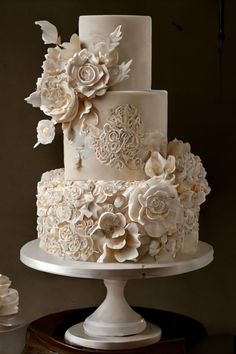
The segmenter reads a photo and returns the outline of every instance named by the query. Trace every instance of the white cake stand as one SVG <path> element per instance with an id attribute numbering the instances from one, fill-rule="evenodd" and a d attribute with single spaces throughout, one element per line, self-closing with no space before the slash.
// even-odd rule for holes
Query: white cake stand
<path id="1" fill-rule="evenodd" d="M 159 341 L 161 337 L 161 330 L 158 326 L 148 323 L 127 304 L 124 295 L 124 288 L 128 279 L 138 279 L 167 276 L 179 274 L 199 269 L 209 264 L 213 259 L 213 248 L 208 244 L 203 242 L 199 242 L 198 249 L 194 255 L 180 255 L 171 263 L 154 263 L 150 264 L 132 263 L 110 263 L 100 264 L 93 262 L 79 262 L 71 260 L 66 260 L 48 254 L 39 248 L 39 240 L 33 240 L 22 247 L 20 257 L 22 262 L 26 265 L 37 270 L 55 274 L 73 277 L 84 278 L 103 279 L 107 290 L 107 295 L 105 299 L 98 309 L 82 323 L 78 323 L 67 330 L 65 334 L 65 339 L 67 343 L 74 345 L 98 349 L 128 349 L 140 347 L 153 344 Z"/>

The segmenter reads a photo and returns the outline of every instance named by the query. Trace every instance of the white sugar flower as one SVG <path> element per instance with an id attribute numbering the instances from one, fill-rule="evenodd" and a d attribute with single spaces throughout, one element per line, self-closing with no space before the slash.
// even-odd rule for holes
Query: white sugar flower
<path id="1" fill-rule="evenodd" d="M 42 79 L 40 93 L 41 91 L 41 104 L 40 109 L 47 115 L 51 117 L 57 123 L 63 123 L 72 121 L 76 116 L 78 112 L 79 103 L 77 95 L 74 89 L 69 86 L 66 75 L 63 74 L 59 75 L 51 76 L 46 74 Z"/>
<path id="2" fill-rule="evenodd" d="M 183 210 L 181 206 L 175 186 L 173 186 L 169 180 L 164 180 L 158 177 L 154 177 L 134 188 L 130 195 L 128 211 L 130 219 L 141 224 L 144 228 L 147 234 L 152 237 L 162 237 L 165 233 L 170 234 L 174 233 L 177 229 L 177 224 L 182 221 L 183 214 Z"/>
<path id="3" fill-rule="evenodd" d="M 94 97 L 104 95 L 109 87 L 122 81 L 129 77 L 130 66 L 132 61 L 125 63 L 118 64 L 119 58 L 117 48 L 122 37 L 121 26 L 119 26 L 106 38 L 87 47 L 82 49 L 79 37 L 76 33 L 72 35 L 69 42 L 62 42 L 56 27 L 48 21 L 37 21 L 36 24 L 40 26 L 42 30 L 42 37 L 45 44 L 54 44 L 55 46 L 48 48 L 43 65 L 43 74 L 38 80 L 36 86 L 36 91 L 29 96 L 25 100 L 34 107 L 39 107 L 46 115 L 51 117 L 53 122 L 63 124 L 63 131 L 68 140 L 72 141 L 74 137 L 73 124 L 73 120 L 77 118 L 82 120 L 80 129 L 82 133 L 87 133 L 98 125 L 99 119 L 98 113 L 96 108 L 91 101 Z M 51 141 L 44 138 L 43 143 L 47 144 Z"/>
<path id="4" fill-rule="evenodd" d="M 95 56 L 91 53 L 84 49 L 78 53 L 74 54 L 73 58 L 68 61 L 67 69 L 67 73 L 70 79 L 71 83 L 75 88 L 77 92 L 87 97 L 92 98 L 92 97 L 104 95 L 107 89 L 107 84 L 109 80 L 109 74 L 107 68 L 104 64 L 100 64 Z"/>
<path id="5" fill-rule="evenodd" d="M 58 222 L 62 223 L 63 222 L 70 220 L 70 219 L 72 215 L 72 210 L 69 205 L 59 205 L 56 209 L 56 216 L 58 220 Z"/>
<path id="6" fill-rule="evenodd" d="M 38 122 L 37 131 L 37 137 L 38 141 L 35 145 L 34 147 L 38 146 L 40 144 L 48 144 L 52 142 L 55 136 L 55 125 L 52 121 L 48 120 L 42 120 Z"/>
<path id="7" fill-rule="evenodd" d="M 155 151 L 152 151 L 150 157 L 147 161 L 145 165 L 145 172 L 148 177 L 161 176 L 162 174 L 164 178 L 169 175 L 173 173 L 175 169 L 175 157 L 171 155 L 170 154 L 166 160 L 159 152 Z"/>
<path id="8" fill-rule="evenodd" d="M 101 216 L 99 220 L 98 225 L 92 233 L 92 237 L 96 250 L 101 254 L 97 261 L 100 263 L 105 262 L 123 262 L 129 260 L 135 261 L 139 254 L 137 250 L 141 244 L 139 240 L 140 235 L 138 225 L 133 222 L 126 224 L 126 219 L 124 215 L 120 213 L 105 212 Z"/>
<path id="9" fill-rule="evenodd" d="M 191 153 L 191 149 L 189 144 L 175 139 L 168 144 L 168 153 L 175 156 L 176 164 L 175 177 L 175 181 L 182 205 L 186 208 L 195 208 L 201 205 L 206 199 L 206 195 L 210 193 L 210 188 L 206 179 L 206 172 L 204 167 L 199 156 L 195 155 Z"/>

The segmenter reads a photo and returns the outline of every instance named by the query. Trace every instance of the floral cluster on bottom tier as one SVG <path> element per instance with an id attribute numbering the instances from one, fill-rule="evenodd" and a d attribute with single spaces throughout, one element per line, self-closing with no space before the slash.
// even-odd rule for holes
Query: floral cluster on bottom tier
<path id="1" fill-rule="evenodd" d="M 38 217 L 38 233 L 40 240 L 40 247 L 48 253 L 68 259 L 72 259 L 80 261 L 113 262 L 138 261 L 147 262 L 172 261 L 179 252 L 192 253 L 196 251 L 198 241 L 199 217 L 200 205 L 205 201 L 205 197 L 210 191 L 206 178 L 206 172 L 199 157 L 191 153 L 189 144 L 178 140 L 174 140 L 168 144 L 168 154 L 165 159 L 159 152 L 152 152 L 144 167 L 148 179 L 140 181 L 105 181 L 99 180 L 77 181 L 69 181 L 64 179 L 64 169 L 59 169 L 44 173 L 41 180 L 38 184 L 37 205 Z"/>

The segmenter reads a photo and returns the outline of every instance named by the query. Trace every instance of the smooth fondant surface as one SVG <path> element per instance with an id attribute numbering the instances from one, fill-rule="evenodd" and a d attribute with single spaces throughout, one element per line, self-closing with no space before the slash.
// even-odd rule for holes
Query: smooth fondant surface
<path id="1" fill-rule="evenodd" d="M 112 15 L 99 15 L 95 16 L 79 16 L 79 35 L 82 43 L 89 47 L 95 41 L 106 38 L 107 33 L 112 32 L 117 26 L 121 25 L 124 34 L 123 39 L 119 47 L 119 56 L 121 62 L 132 59 L 132 71 L 128 80 L 117 85 L 114 90 L 151 90 L 151 55 L 152 49 L 151 45 L 152 41 L 151 30 L 151 17 L 147 16 Z"/>

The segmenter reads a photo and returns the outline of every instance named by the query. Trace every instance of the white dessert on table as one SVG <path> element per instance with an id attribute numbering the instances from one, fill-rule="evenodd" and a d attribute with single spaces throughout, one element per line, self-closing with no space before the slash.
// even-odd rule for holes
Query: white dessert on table
<path id="1" fill-rule="evenodd" d="M 43 65 L 43 72 L 37 83 L 36 91 L 29 96 L 26 101 L 39 108 L 52 119 L 42 119 L 37 126 L 38 140 L 35 146 L 52 143 L 55 135 L 55 125 L 61 123 L 64 135 L 64 169 L 55 170 L 44 173 L 38 185 L 37 201 L 38 223 L 38 233 L 41 248 L 50 254 L 79 261 L 114 262 L 172 262 L 178 253 L 193 253 L 197 251 L 200 207 L 210 190 L 206 178 L 206 172 L 199 157 L 192 153 L 189 144 L 176 139 L 168 143 L 167 132 L 167 91 L 151 90 L 151 18 L 146 16 L 80 16 L 79 21 L 79 35 L 73 34 L 68 42 L 62 42 L 55 26 L 46 21 L 35 22 L 42 28 L 44 43 L 50 44 Z"/>
<path id="2" fill-rule="evenodd" d="M 11 283 L 10 279 L 6 276 L 0 274 L 0 318 L 1 316 L 5 316 L 12 315 L 18 313 L 19 297 L 18 291 L 14 289 L 10 288 Z"/>
<path id="3" fill-rule="evenodd" d="M 0 274 L 0 354 L 21 354 L 25 345 L 26 325 L 25 321 L 19 317 L 18 313 L 19 307 L 19 295 L 17 290 L 11 288 L 11 283 L 10 279 L 6 276 Z"/>

